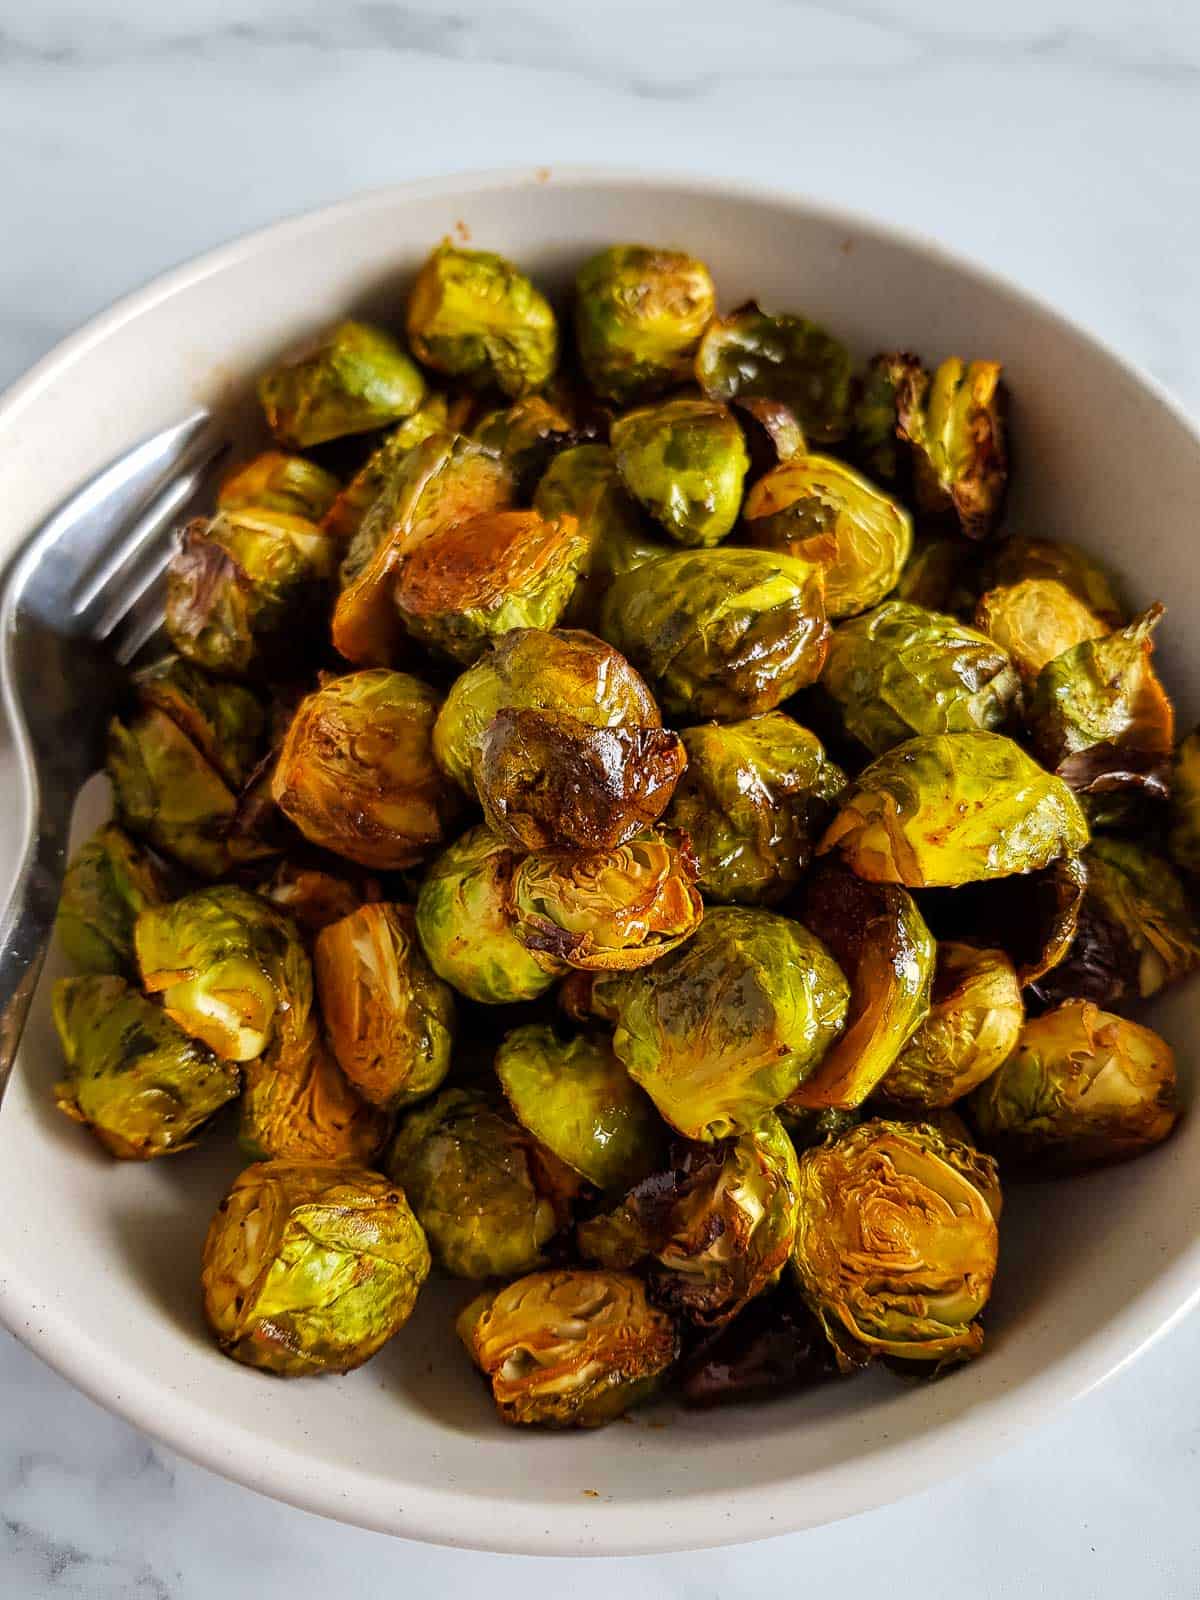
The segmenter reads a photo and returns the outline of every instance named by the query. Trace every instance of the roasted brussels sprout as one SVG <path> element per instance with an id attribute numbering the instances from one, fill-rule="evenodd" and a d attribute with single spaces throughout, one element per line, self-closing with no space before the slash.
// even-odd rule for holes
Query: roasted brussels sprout
<path id="1" fill-rule="evenodd" d="M 554 314 L 547 300 L 513 264 L 497 254 L 442 245 L 432 253 L 413 285 L 407 309 L 407 331 L 411 347 L 421 362 L 434 370 L 483 386 L 494 383 L 506 394 L 515 398 L 542 387 L 554 373 L 558 357 L 558 332 Z"/>
<path id="2" fill-rule="evenodd" d="M 387 1158 L 387 1171 L 403 1186 L 428 1237 L 436 1263 L 451 1275 L 464 1278 L 508 1276 L 531 1270 L 543 1261 L 545 1245 L 569 1222 L 571 1202 L 579 1187 L 579 1179 L 513 1119 L 500 1097 L 458 1088 L 446 1090 L 405 1117 Z"/>
<path id="3" fill-rule="evenodd" d="M 58 980 L 53 993 L 53 1016 L 66 1060 L 67 1076 L 54 1087 L 58 1109 L 91 1129 L 112 1155 L 125 1159 L 150 1159 L 189 1147 L 201 1125 L 239 1092 L 238 1068 L 215 1057 L 119 976 L 98 974 Z"/>
<path id="4" fill-rule="evenodd" d="M 920 896 L 921 910 L 937 940 L 1001 948 L 1013 964 L 1021 987 L 1036 985 L 1041 994 L 1040 980 L 1063 961 L 1077 936 L 1088 876 L 1084 856 L 1066 854 L 1043 869 L 957 887 L 925 890 Z"/>
<path id="5" fill-rule="evenodd" d="M 700 343 L 695 362 L 696 380 L 709 398 L 753 406 L 761 401 L 783 407 L 795 420 L 806 437 L 820 443 L 833 443 L 846 437 L 850 421 L 851 365 L 848 350 L 815 324 L 790 314 L 769 315 L 753 301 L 710 323 Z"/>
<path id="6" fill-rule="evenodd" d="M 112 784 L 118 821 L 129 831 L 205 877 L 218 878 L 234 865 L 230 831 L 237 809 L 235 795 L 173 720 L 157 708 L 142 709 L 126 723 L 114 718 L 108 726 L 105 766 Z"/>
<path id="7" fill-rule="evenodd" d="M 686 381 L 691 376 L 692 358 L 715 309 L 715 289 L 705 264 L 682 252 L 622 244 L 603 251 L 584 264 L 575 281 L 574 323 L 580 359 L 587 381 L 599 395 L 623 405 Z"/>
<path id="8" fill-rule="evenodd" d="M 848 866 L 861 878 L 915 887 L 956 885 L 1037 870 L 1065 854 L 1077 853 L 1088 843 L 1088 823 L 1066 783 L 1046 772 L 1005 735 L 979 731 L 917 737 L 886 751 L 860 774 L 821 843 L 819 853 L 837 848 Z"/>
<path id="9" fill-rule="evenodd" d="M 651 678 L 664 710 L 670 714 L 733 720 L 771 709 L 798 689 L 816 680 L 824 663 L 829 634 L 824 605 L 822 567 L 796 557 L 757 550 L 724 548 L 681 552 L 650 562 L 614 581 L 602 607 L 601 633 Z"/>
<path id="10" fill-rule="evenodd" d="M 952 521 L 969 539 L 984 539 L 994 530 L 1001 513 L 1008 480 L 1001 367 L 998 363 L 950 358 L 939 365 L 931 378 L 922 369 L 905 371 L 894 389 L 899 434 L 912 448 L 913 478 L 918 510 L 928 517 Z"/>
<path id="11" fill-rule="evenodd" d="M 850 1004 L 844 1033 L 828 1049 L 818 1067 L 789 1095 L 789 1105 L 799 1108 L 851 1108 L 861 1104 L 887 1073 L 928 1012 L 936 952 L 933 939 L 911 896 L 901 888 L 866 883 L 827 861 L 803 886 L 799 912 L 806 927 L 829 949 L 850 982 Z"/>
<path id="12" fill-rule="evenodd" d="M 1167 1138 L 1178 1116 L 1174 1054 L 1155 1032 L 1080 1000 L 1072 1000 L 1026 1022 L 1016 1051 L 970 1097 L 971 1116 L 985 1143 L 1005 1161 L 1053 1172 L 1096 1166 L 1133 1157 Z"/>
<path id="13" fill-rule="evenodd" d="M 254 1159 L 277 1158 L 300 1161 L 367 1163 L 379 1152 L 389 1132 L 389 1119 L 381 1110 L 366 1101 L 344 1075 L 324 1043 L 311 1006 L 311 979 L 269 1052 L 245 1064 L 238 1143 Z"/>
<path id="14" fill-rule="evenodd" d="M 56 917 L 56 932 L 59 944 L 71 963 L 85 973 L 136 975 L 133 932 L 137 916 L 148 906 L 162 903 L 167 897 L 163 875 L 153 861 L 117 826 L 109 823 L 98 830 L 74 855 L 65 874 Z"/>
<path id="15" fill-rule="evenodd" d="M 301 703 L 282 744 L 272 782 L 272 793 L 281 810 L 310 841 L 368 867 L 386 871 L 412 865 L 442 840 L 444 826 L 453 816 L 452 793 L 432 758 L 431 735 L 440 701 L 433 691 L 413 676 L 384 669 L 367 669 L 328 681 Z"/>
<path id="16" fill-rule="evenodd" d="M 796 1231 L 798 1195 L 796 1154 L 778 1118 L 768 1113 L 752 1131 L 708 1145 L 675 1144 L 667 1168 L 643 1179 L 614 1211 L 578 1225 L 577 1236 L 581 1254 L 609 1269 L 624 1270 L 649 1262 L 649 1282 L 655 1301 L 707 1328 L 723 1325 L 779 1277 L 790 1256 Z"/>
<path id="17" fill-rule="evenodd" d="M 744 512 L 745 537 L 755 546 L 816 561 L 824 566 L 826 611 L 832 619 L 849 616 L 876 605 L 896 586 L 912 548 L 912 523 L 906 511 L 845 464 L 820 455 L 802 455 L 775 468 L 757 481 L 747 496 Z"/>
<path id="18" fill-rule="evenodd" d="M 725 1404 L 767 1399 L 829 1380 L 836 1370 L 825 1331 L 793 1289 L 784 1287 L 756 1297 L 735 1320 L 705 1337 L 684 1356 L 680 1387 L 688 1406 L 708 1408 Z"/>
<path id="19" fill-rule="evenodd" d="M 612 447 L 623 484 L 677 543 L 692 547 L 718 544 L 733 528 L 741 507 L 742 487 L 749 464 L 742 432 L 727 407 L 704 399 L 685 396 L 631 410 L 612 423 Z"/>
<path id="20" fill-rule="evenodd" d="M 1100 637 L 1109 631 L 1108 625 L 1062 582 L 1050 577 L 1034 577 L 988 590 L 978 601 L 974 618 L 975 626 L 1008 653 L 1026 685 L 1033 686 L 1043 667 L 1062 653 L 1091 638 Z"/>
<path id="21" fill-rule="evenodd" d="M 533 999 L 545 992 L 566 969 L 543 952 L 536 958 L 517 935 L 513 895 L 513 877 L 518 855 L 485 827 L 471 829 L 433 861 L 418 893 L 415 925 L 433 971 L 469 999 L 489 1004 L 504 1004 Z"/>
<path id="22" fill-rule="evenodd" d="M 944 1136 L 927 1124 L 877 1120 L 864 1123 L 832 1142 L 805 1151 L 799 1158 L 800 1205 L 793 1261 L 802 1292 L 823 1325 L 844 1371 L 880 1356 L 942 1368 L 978 1355 L 984 1338 L 979 1316 L 988 1300 L 997 1263 L 998 1233 L 986 1190 L 997 1186 L 988 1158 Z"/>
<path id="23" fill-rule="evenodd" d="M 380 885 L 373 878 L 350 876 L 350 870 L 338 872 L 296 861 L 284 860 L 278 864 L 270 879 L 258 886 L 257 892 L 292 919 L 302 933 L 313 937 L 324 928 L 350 915 L 365 904 L 381 900 Z"/>
<path id="24" fill-rule="evenodd" d="M 1176 865 L 1193 877 L 1200 877 L 1200 728 L 1184 737 L 1176 751 L 1172 771 L 1170 789 L 1171 804 L 1168 843 L 1171 856 Z"/>
<path id="25" fill-rule="evenodd" d="M 320 519 L 322 531 L 337 539 L 345 548 L 354 545 L 360 566 L 375 545 L 377 526 L 361 546 L 356 540 L 366 518 L 395 479 L 403 459 L 414 447 L 433 435 L 445 436 L 450 433 L 448 404 L 445 396 L 430 393 L 418 410 L 391 429 L 344 488 L 340 489 Z"/>
<path id="26" fill-rule="evenodd" d="M 419 370 L 401 346 L 385 331 L 360 322 L 345 320 L 259 378 L 259 398 L 273 435 L 284 447 L 305 449 L 329 440 L 382 427 L 417 410 L 425 396 L 425 382 Z"/>
<path id="27" fill-rule="evenodd" d="M 179 655 L 170 655 L 133 673 L 133 685 L 142 704 L 155 707 L 171 718 L 230 787 L 237 791 L 247 782 L 262 752 L 267 717 L 257 697 L 243 685 L 214 679 Z"/>
<path id="28" fill-rule="evenodd" d="M 556 452 L 573 442 L 574 429 L 572 419 L 562 408 L 543 395 L 533 394 L 518 400 L 507 408 L 488 413 L 474 427 L 474 436 L 479 443 L 499 456 L 506 462 L 517 484 L 525 491 L 533 490 Z"/>
<path id="29" fill-rule="evenodd" d="M 320 523 L 330 510 L 340 491 L 339 479 L 305 457 L 269 450 L 243 464 L 224 479 L 216 502 L 220 510 L 265 509 L 284 513 Z"/>
<path id="30" fill-rule="evenodd" d="M 644 971 L 607 977 L 594 984 L 594 1006 L 616 1024 L 613 1047 L 634 1080 L 644 1087 L 666 1120 L 687 1138 L 710 1141 L 751 1129 L 813 1072 L 842 1028 L 850 993 L 840 968 L 818 939 L 789 918 L 755 908 L 721 907 L 710 910 L 694 937 Z"/>
<path id="31" fill-rule="evenodd" d="M 515 1117 L 546 1149 L 601 1190 L 625 1189 L 652 1170 L 661 1148 L 661 1124 L 648 1097 L 630 1079 L 605 1035 L 581 1035 L 566 1041 L 546 1025 L 529 1024 L 507 1033 L 495 1057 L 496 1072 Z"/>
<path id="32" fill-rule="evenodd" d="M 930 1011 L 880 1083 L 881 1092 L 891 1101 L 923 1110 L 948 1107 L 990 1076 L 1016 1047 L 1025 1016 L 1018 977 L 1006 953 L 997 949 L 979 949 L 967 944 L 942 943 L 938 945 Z"/>
<path id="33" fill-rule="evenodd" d="M 489 1290 L 472 1302 L 458 1318 L 458 1332 L 469 1355 L 490 1383 L 500 1417 L 509 1424 L 553 1427 L 600 1427 L 651 1396 L 677 1355 L 678 1338 L 670 1317 L 649 1304 L 640 1280 L 623 1273 L 572 1269 L 533 1273 L 497 1291 Z"/>
<path id="34" fill-rule="evenodd" d="M 424 1235 L 402 1193 L 381 1174 L 343 1164 L 276 1160 L 258 1163 L 241 1172 L 213 1220 L 204 1246 L 202 1284 L 206 1319 L 224 1352 L 240 1362 L 287 1377 L 351 1371 L 372 1357 L 408 1320 L 431 1263 Z"/>
<path id="35" fill-rule="evenodd" d="M 1002 586 L 1015 585 L 1029 579 L 1053 579 L 1066 587 L 1108 628 L 1118 628 L 1124 624 L 1128 614 L 1112 573 L 1093 557 L 1072 543 L 1020 535 L 1003 541 L 988 564 L 991 584 Z"/>
<path id="36" fill-rule="evenodd" d="M 973 617 L 978 593 L 978 586 L 975 580 L 976 568 L 973 549 L 954 534 L 942 537 L 915 537 L 911 555 L 903 568 L 892 598 L 936 612 L 948 613 L 956 617 Z"/>
<path id="37" fill-rule="evenodd" d="M 905 351 L 879 354 L 871 360 L 859 384 L 853 412 L 853 450 L 855 457 L 875 480 L 889 484 L 905 479 L 910 457 L 898 420 L 901 411 L 911 415 L 922 387 L 928 380 L 918 357 Z"/>
<path id="38" fill-rule="evenodd" d="M 735 723 L 702 725 L 683 733 L 688 763 L 666 816 L 666 826 L 686 833 L 698 865 L 700 888 L 707 901 L 773 905 L 788 895 L 810 862 L 814 832 L 822 830 L 847 780 L 839 767 L 828 759 L 818 738 L 782 712 L 775 711 Z"/>

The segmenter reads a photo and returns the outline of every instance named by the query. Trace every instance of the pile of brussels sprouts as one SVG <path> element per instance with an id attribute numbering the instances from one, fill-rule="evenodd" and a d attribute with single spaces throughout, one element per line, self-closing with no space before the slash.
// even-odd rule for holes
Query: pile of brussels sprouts
<path id="1" fill-rule="evenodd" d="M 57 928 L 79 975 L 59 981 L 53 1007 L 67 1062 L 57 1102 L 119 1158 L 148 1159 L 186 1149 L 234 1102 L 247 1165 L 211 1223 L 201 1268 L 205 1317 L 227 1355 L 285 1376 L 346 1371 L 369 1359 L 406 1321 L 430 1269 L 480 1285 L 457 1329 L 508 1423 L 597 1426 L 672 1380 L 697 1404 L 790 1390 L 880 1363 L 928 1376 L 978 1354 L 997 1260 L 1000 1174 L 1075 1172 L 1141 1153 L 1168 1136 L 1178 1114 L 1172 1050 L 1128 1012 L 1197 965 L 1200 941 L 1188 894 L 1200 870 L 1200 735 L 1181 742 L 1151 655 L 1161 607 L 1131 618 L 1109 573 L 1073 544 L 999 526 L 1008 474 L 999 365 L 884 353 L 858 373 L 840 341 L 801 317 L 747 305 L 721 317 L 704 263 L 673 250 L 616 245 L 583 264 L 562 315 L 502 257 L 443 245 L 425 263 L 407 299 L 406 336 L 346 321 L 262 375 L 258 390 L 274 445 L 227 476 L 212 514 L 183 528 L 169 574 L 166 627 L 173 653 L 135 671 L 107 748 L 116 813 L 70 864 Z"/>

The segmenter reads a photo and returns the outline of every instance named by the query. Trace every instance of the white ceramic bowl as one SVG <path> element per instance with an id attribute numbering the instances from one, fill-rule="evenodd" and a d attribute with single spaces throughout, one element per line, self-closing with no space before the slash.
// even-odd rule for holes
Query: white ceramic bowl
<path id="1" fill-rule="evenodd" d="M 145 1166 L 115 1163 L 51 1106 L 58 1056 L 45 1001 L 52 959 L 0 1119 L 0 1317 L 20 1338 L 90 1395 L 186 1455 L 257 1489 L 342 1520 L 430 1541 L 498 1550 L 564 1554 L 668 1550 L 753 1539 L 821 1523 L 905 1495 L 988 1455 L 1125 1364 L 1193 1304 L 1200 1284 L 1200 1118 L 1188 1118 L 1166 1147 L 1122 1170 L 1010 1193 L 1002 1229 L 1002 1265 L 984 1358 L 938 1385 L 913 1387 L 880 1373 L 768 1406 L 697 1415 L 659 1409 L 591 1435 L 522 1434 L 502 1428 L 450 1333 L 465 1286 L 429 1287 L 413 1323 L 369 1366 L 348 1378 L 289 1383 L 259 1376 L 221 1357 L 206 1338 L 198 1308 L 198 1254 L 208 1219 L 237 1163 L 216 1147 Z M 84 477 L 141 437 L 203 403 L 237 408 L 246 377 L 299 335 L 353 307 L 399 321 L 407 279 L 433 243 L 447 233 L 508 254 L 553 288 L 593 249 L 622 238 L 684 245 L 709 262 L 726 308 L 753 294 L 826 323 L 864 355 L 901 344 L 934 359 L 954 352 L 1002 359 L 1014 397 L 1013 525 L 1080 541 L 1122 570 L 1136 599 L 1168 601 L 1163 656 L 1185 725 L 1200 712 L 1200 650 L 1188 660 L 1185 641 L 1200 638 L 1200 573 L 1194 556 L 1200 441 L 1188 422 L 1150 381 L 1028 296 L 923 240 L 795 200 L 727 185 L 587 172 L 460 176 L 377 193 L 262 232 L 168 275 L 100 317 L 45 359 L 0 405 L 0 557 Z M 1191 994 L 1177 993 L 1155 1013 L 1186 1067 L 1200 1040 Z M 5 773 L 0 859 L 13 860 L 18 782 Z"/>

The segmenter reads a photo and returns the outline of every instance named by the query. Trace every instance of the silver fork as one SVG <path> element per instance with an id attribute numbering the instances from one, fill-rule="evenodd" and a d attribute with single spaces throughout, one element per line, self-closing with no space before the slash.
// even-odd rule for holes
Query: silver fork
<path id="1" fill-rule="evenodd" d="M 7 1083 L 50 936 L 64 872 L 69 825 L 76 796 L 86 779 L 102 764 L 105 727 L 118 703 L 123 670 L 161 627 L 164 573 L 174 544 L 168 533 L 226 447 L 208 413 L 201 411 L 145 440 L 101 471 L 72 496 L 19 548 L 0 581 L 0 700 L 7 759 L 21 775 L 26 826 L 15 881 L 0 918 L 0 1099 Z"/>

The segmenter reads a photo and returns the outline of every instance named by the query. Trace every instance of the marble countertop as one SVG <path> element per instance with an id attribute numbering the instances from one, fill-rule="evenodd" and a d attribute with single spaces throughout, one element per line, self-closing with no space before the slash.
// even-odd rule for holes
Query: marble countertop
<path id="1" fill-rule="evenodd" d="M 1010 0 L 1004 7 L 948 7 L 940 0 L 677 5 L 656 0 L 575 7 L 550 1 L 319 5 L 316 0 L 25 0 L 0 0 L 0 385 L 7 383 L 87 316 L 162 269 L 257 225 L 375 184 L 478 165 L 600 162 L 753 177 L 911 224 L 1016 276 L 1139 361 L 1200 411 L 1200 164 L 1200 11 L 1177 0 Z M 0 1594 L 162 1600 L 392 1593 L 548 1594 L 709 1597 L 760 1594 L 774 1584 L 886 1594 L 899 1575 L 935 1573 L 939 1589 L 978 1596 L 1194 1596 L 1200 1550 L 1195 1504 L 1200 1436 L 1200 1322 L 1194 1317 L 1104 1389 L 995 1462 L 908 1502 L 829 1528 L 744 1549 L 606 1563 L 495 1558 L 405 1544 L 324 1522 L 252 1495 L 174 1457 L 78 1395 L 14 1341 L 0 1333 Z"/>

